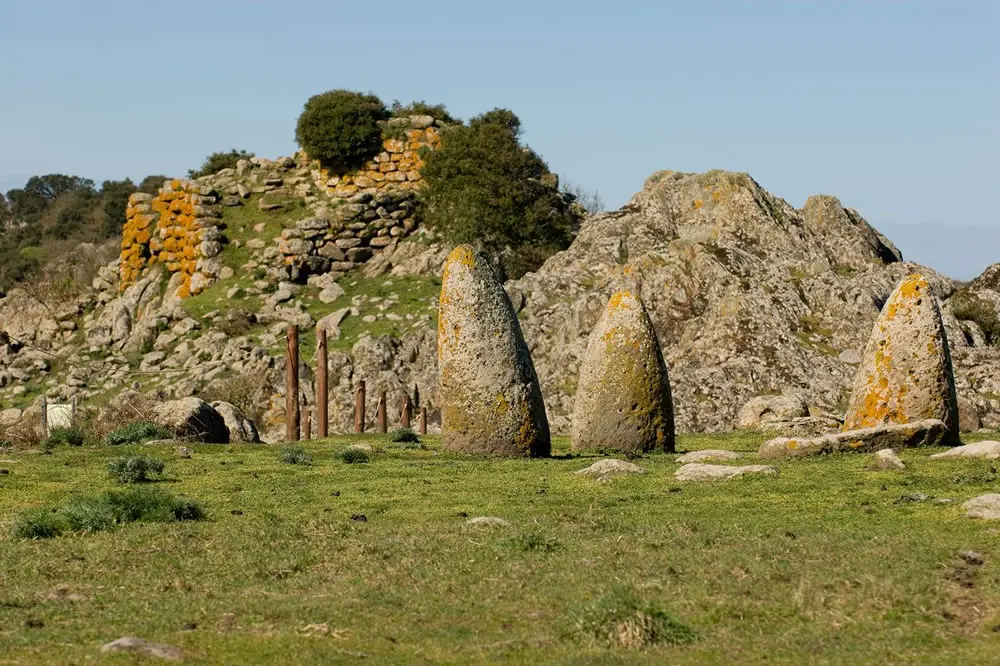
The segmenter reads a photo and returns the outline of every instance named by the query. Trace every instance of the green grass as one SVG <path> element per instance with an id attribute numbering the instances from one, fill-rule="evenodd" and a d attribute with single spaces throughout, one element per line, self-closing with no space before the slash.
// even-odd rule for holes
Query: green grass
<path id="1" fill-rule="evenodd" d="M 143 451 L 169 460 L 169 479 L 156 485 L 201 505 L 208 520 L 196 522 L 134 523 L 111 530 L 31 541 L 9 536 L 19 515 L 113 489 L 105 465 L 122 451 L 112 447 L 61 447 L 49 454 L 0 452 L 0 535 L 0 662 L 5 664 L 136 663 L 129 657 L 98 657 L 100 645 L 127 634 L 179 646 L 189 664 L 248 663 L 367 663 L 726 664 L 987 664 L 1000 651 L 1000 524 L 964 518 L 960 502 L 997 489 L 990 461 L 929 461 L 929 451 L 905 451 L 906 472 L 868 472 L 869 455 L 854 454 L 781 462 L 780 476 L 688 485 L 673 481 L 674 456 L 654 455 L 638 460 L 648 473 L 602 485 L 574 475 L 595 458 L 568 454 L 565 440 L 557 440 L 557 456 L 547 460 L 493 460 L 443 453 L 432 436 L 424 449 L 393 448 L 383 435 L 303 443 L 314 465 L 285 465 L 276 446 L 195 446 L 191 459 L 175 458 L 171 446 L 145 446 Z M 723 448 L 755 451 L 759 435 L 682 436 L 678 449 Z M 368 465 L 345 465 L 332 454 L 361 439 L 376 448 Z M 508 527 L 468 527 L 471 516 L 497 516 L 510 522 Z M 951 504 L 904 500 L 919 493 L 956 500 Z M 985 565 L 968 564 L 959 555 L 967 549 L 983 554 Z M 623 634 L 638 647 L 629 649 L 615 642 Z"/>

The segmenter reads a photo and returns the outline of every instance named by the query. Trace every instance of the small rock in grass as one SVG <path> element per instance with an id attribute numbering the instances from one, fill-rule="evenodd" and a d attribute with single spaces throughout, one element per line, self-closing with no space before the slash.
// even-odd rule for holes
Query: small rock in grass
<path id="1" fill-rule="evenodd" d="M 152 643 L 136 637 L 124 637 L 104 645 L 101 649 L 101 653 L 128 653 L 160 658 L 165 660 L 180 661 L 184 657 L 180 649 L 169 645 Z"/>
<path id="2" fill-rule="evenodd" d="M 736 466 L 689 463 L 677 470 L 674 475 L 677 480 L 682 481 L 714 480 L 719 479 L 725 480 L 748 475 L 765 475 L 772 476 L 778 474 L 778 470 L 771 466 L 758 465 Z"/>
<path id="3" fill-rule="evenodd" d="M 734 460 L 743 457 L 744 454 L 732 451 L 724 450 L 703 450 L 689 452 L 676 458 L 676 462 L 684 464 L 691 463 L 698 463 L 709 460 Z"/>
<path id="4" fill-rule="evenodd" d="M 177 453 L 178 457 L 185 459 L 190 459 L 192 456 L 192 450 L 187 447 L 182 446 L 177 449 Z"/>
<path id="5" fill-rule="evenodd" d="M 593 478 L 600 482 L 607 482 L 618 476 L 632 474 L 642 474 L 646 471 L 637 465 L 624 461 L 616 459 L 605 459 L 594 463 L 590 467 L 577 471 L 576 474 Z"/>
<path id="6" fill-rule="evenodd" d="M 913 494 L 903 495 L 893 503 L 899 504 L 908 502 L 921 503 L 932 499 L 930 496 L 924 493 L 915 493 Z"/>
<path id="7" fill-rule="evenodd" d="M 469 518 L 466 522 L 467 525 L 474 526 L 499 527 L 506 527 L 510 525 L 510 523 L 502 518 L 487 516 L 480 516 L 478 517 Z"/>
<path id="8" fill-rule="evenodd" d="M 1000 519 L 1000 494 L 994 493 L 990 493 L 975 497 L 963 503 L 962 507 L 966 510 L 966 515 L 971 518 L 990 519 Z"/>
<path id="9" fill-rule="evenodd" d="M 372 445 L 365 443 L 356 443 L 346 447 L 345 451 L 346 450 L 356 450 L 363 451 L 369 453 L 373 452 L 373 448 Z"/>
<path id="10" fill-rule="evenodd" d="M 884 470 L 900 470 L 905 469 L 905 465 L 898 456 L 892 449 L 881 449 L 874 454 L 874 468 Z"/>
<path id="11" fill-rule="evenodd" d="M 1000 441 L 986 440 L 952 448 L 947 451 L 929 456 L 931 459 L 952 458 L 959 457 L 989 459 L 989 460 L 1000 458 Z"/>
<path id="12" fill-rule="evenodd" d="M 969 565 L 980 566 L 985 563 L 985 557 L 980 553 L 975 551 L 968 550 L 959 552 L 959 557 Z"/>

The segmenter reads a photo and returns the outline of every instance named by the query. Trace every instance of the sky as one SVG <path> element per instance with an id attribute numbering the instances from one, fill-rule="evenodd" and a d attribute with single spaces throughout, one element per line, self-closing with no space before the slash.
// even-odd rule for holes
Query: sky
<path id="1" fill-rule="evenodd" d="M 717 168 L 747 172 L 768 190 L 799 208 L 811 193 L 834 194 L 897 243 L 905 256 L 959 279 L 969 279 L 1000 258 L 1000 44 L 1000 4 L 992 1 L 779 0 L 594 1 L 506 0 L 499 2 L 424 0 L 311 1 L 176 0 L 166 3 L 89 0 L 0 0 L 0 192 L 21 185 L 31 174 L 66 173 L 101 180 L 157 174 L 182 175 L 214 151 L 242 148 L 270 158 L 294 153 L 294 123 L 310 95 L 336 88 L 372 91 L 384 100 L 443 102 L 452 114 L 466 119 L 495 107 L 511 108 L 521 117 L 525 139 L 564 180 L 600 193 L 609 209 L 625 204 L 651 173 L 662 169 L 695 172 Z"/>

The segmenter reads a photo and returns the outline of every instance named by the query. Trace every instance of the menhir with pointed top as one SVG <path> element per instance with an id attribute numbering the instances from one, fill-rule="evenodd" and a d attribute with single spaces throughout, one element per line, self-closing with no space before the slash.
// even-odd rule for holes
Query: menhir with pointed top
<path id="1" fill-rule="evenodd" d="M 594 449 L 613 450 L 628 454 L 635 454 L 657 450 L 673 452 L 675 445 L 674 415 L 668 373 L 653 325 L 641 301 L 632 291 L 622 290 L 611 297 L 601 319 L 591 333 L 582 365 L 576 394 L 572 427 L 572 448 L 577 449 Z"/>
<path id="2" fill-rule="evenodd" d="M 952 445 L 959 443 L 959 425 L 957 401 L 952 364 L 946 334 L 937 300 L 925 278 L 917 273 L 906 277 L 896 288 L 886 302 L 875 324 L 856 377 L 844 424 L 844 431 L 890 424 L 904 424 L 935 418 L 945 423 L 947 434 L 943 444 Z"/>
<path id="3" fill-rule="evenodd" d="M 550 434 L 539 383 L 526 343 L 510 300 L 486 259 L 467 245 L 460 245 L 449 256 L 443 272 L 439 313 L 438 352 L 443 448 L 451 450 L 517 456 L 549 456 L 551 451 Z"/>

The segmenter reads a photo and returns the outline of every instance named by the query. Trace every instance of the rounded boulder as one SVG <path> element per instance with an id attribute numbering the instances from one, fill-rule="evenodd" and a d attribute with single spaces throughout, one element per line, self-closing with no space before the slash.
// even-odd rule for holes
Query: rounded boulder
<path id="1" fill-rule="evenodd" d="M 467 245 L 461 245 L 451 252 L 444 267 L 440 299 L 438 342 L 442 444 L 445 449 L 513 456 L 549 456 L 551 448 L 550 434 L 539 383 L 527 346 L 510 300 L 486 259 Z"/>
<path id="2" fill-rule="evenodd" d="M 944 422 L 947 432 L 943 445 L 959 444 L 959 416 L 953 371 L 947 338 L 938 303 L 925 278 L 918 274 L 911 274 L 899 284 L 886 302 L 875 324 L 854 383 L 844 425 L 845 431 L 891 424 L 906 424 L 928 419 L 936 419 Z"/>
<path id="3" fill-rule="evenodd" d="M 673 406 L 667 370 L 652 323 L 641 301 L 630 291 L 618 291 L 611 297 L 601 319 L 591 333 L 582 365 L 576 395 L 572 427 L 572 448 L 613 450 L 625 453 L 639 453 L 657 450 L 673 452 L 675 441 Z"/>

